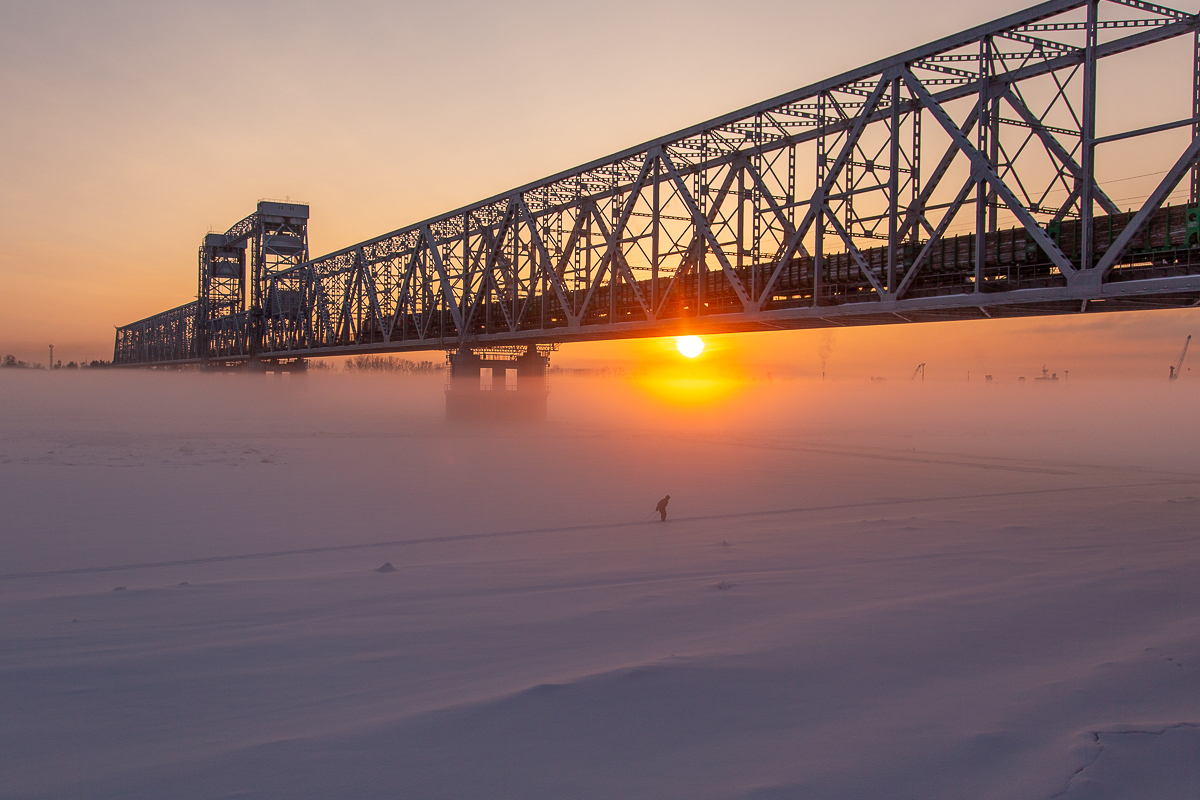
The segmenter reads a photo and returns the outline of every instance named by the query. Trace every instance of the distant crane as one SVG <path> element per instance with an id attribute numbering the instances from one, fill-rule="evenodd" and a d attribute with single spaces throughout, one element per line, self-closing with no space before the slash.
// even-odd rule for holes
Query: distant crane
<path id="1" fill-rule="evenodd" d="M 1179 377 L 1184 360 L 1185 359 L 1192 336 L 1188 335 L 1185 341 L 1185 343 L 1175 365 L 1170 366 L 1169 380 L 1174 380 Z"/>
<path id="2" fill-rule="evenodd" d="M 925 363 L 923 362 L 916 367 L 910 379 L 911 380 L 915 380 L 918 374 L 920 374 L 922 382 L 924 381 L 925 373 Z"/>

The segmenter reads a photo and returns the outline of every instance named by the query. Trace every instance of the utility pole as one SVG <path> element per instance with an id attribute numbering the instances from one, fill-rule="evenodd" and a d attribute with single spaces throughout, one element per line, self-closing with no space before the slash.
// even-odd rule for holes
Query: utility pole
<path id="1" fill-rule="evenodd" d="M 49 346 L 49 369 L 54 369 L 54 364 L 53 351 L 54 347 L 51 343 Z"/>

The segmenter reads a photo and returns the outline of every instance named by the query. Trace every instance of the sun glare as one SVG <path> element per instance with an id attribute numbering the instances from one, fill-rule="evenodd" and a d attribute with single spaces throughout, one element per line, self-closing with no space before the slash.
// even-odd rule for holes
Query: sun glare
<path id="1" fill-rule="evenodd" d="M 698 336 L 683 336 L 676 338 L 676 346 L 679 352 L 687 358 L 694 359 L 703 353 L 705 346 L 704 341 Z"/>

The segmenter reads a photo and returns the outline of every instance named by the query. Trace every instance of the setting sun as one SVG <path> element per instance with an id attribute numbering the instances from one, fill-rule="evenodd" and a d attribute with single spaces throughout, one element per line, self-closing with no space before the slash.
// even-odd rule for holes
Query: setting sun
<path id="1" fill-rule="evenodd" d="M 676 346 L 679 352 L 684 356 L 690 359 L 695 358 L 702 354 L 705 348 L 705 342 L 698 336 L 692 336 L 684 336 L 676 338 Z"/>

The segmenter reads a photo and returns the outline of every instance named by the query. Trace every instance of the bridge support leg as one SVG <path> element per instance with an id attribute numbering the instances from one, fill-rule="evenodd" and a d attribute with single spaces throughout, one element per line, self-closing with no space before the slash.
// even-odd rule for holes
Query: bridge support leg
<path id="1" fill-rule="evenodd" d="M 247 364 L 247 370 L 252 374 L 262 374 L 271 373 L 277 378 L 282 378 L 283 374 L 289 373 L 295 376 L 307 374 L 308 364 L 303 358 L 290 359 L 252 359 Z"/>
<path id="2" fill-rule="evenodd" d="M 482 355 L 468 348 L 462 348 L 449 354 L 450 379 L 446 389 L 446 416 L 448 421 L 540 421 L 546 418 L 548 388 L 546 378 L 549 358 L 530 345 L 524 353 L 516 354 L 486 352 Z"/>
<path id="3" fill-rule="evenodd" d="M 241 362 L 208 361 L 203 363 L 199 366 L 199 371 L 207 373 L 220 374 L 228 374 L 241 372 L 247 370 L 247 363 Z"/>

